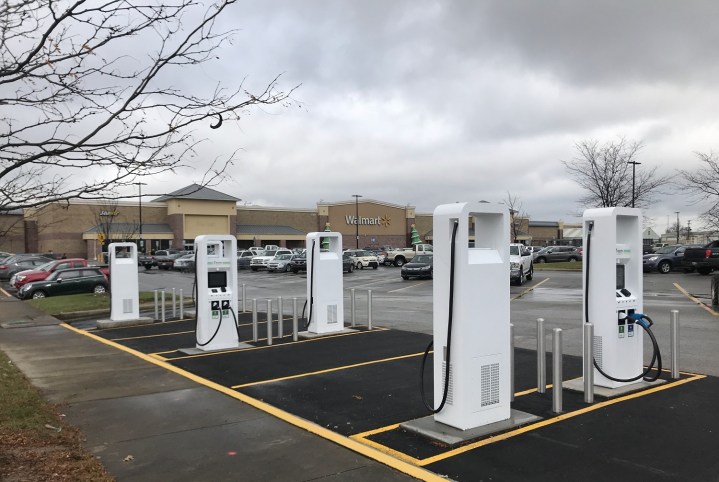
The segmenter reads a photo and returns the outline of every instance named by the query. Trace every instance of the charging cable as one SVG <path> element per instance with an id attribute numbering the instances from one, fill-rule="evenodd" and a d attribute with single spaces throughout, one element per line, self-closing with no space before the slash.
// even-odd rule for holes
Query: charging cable
<path id="1" fill-rule="evenodd" d="M 312 255 L 310 265 L 310 288 L 309 299 L 305 301 L 303 308 L 302 315 L 304 318 L 305 309 L 309 303 L 309 315 L 308 315 L 304 330 L 308 330 L 312 318 L 313 300 L 313 289 L 315 280 L 314 277 L 314 267 L 315 249 L 314 251 L 316 241 L 317 240 L 313 239 L 312 244 L 312 249 L 311 253 Z"/>
<path id="2" fill-rule="evenodd" d="M 635 377 L 624 379 L 613 377 L 603 371 L 599 366 L 593 353 L 591 353 L 593 365 L 601 375 L 608 379 L 616 382 L 625 383 L 633 382 L 642 379 L 648 382 L 656 381 L 660 376 L 662 369 L 662 363 L 660 349 L 656 338 L 651 329 L 653 322 L 646 314 L 634 313 L 626 316 L 631 322 L 640 325 L 650 337 L 653 347 L 653 353 L 651 361 L 645 370 L 640 374 Z M 585 278 L 585 322 L 589 324 L 589 284 L 591 241 L 591 236 L 594 224 L 591 220 L 588 224 Z M 655 363 L 657 364 L 656 373 L 654 376 L 647 376 L 654 368 Z"/>
<path id="3" fill-rule="evenodd" d="M 455 219 L 451 238 L 450 261 L 449 296 L 448 303 L 448 314 L 447 335 L 445 364 L 444 383 L 442 399 L 438 408 L 433 408 L 426 398 L 424 387 L 424 375 L 427 358 L 429 353 L 433 347 L 433 339 L 428 345 L 423 355 L 420 372 L 420 393 L 423 403 L 427 410 L 433 413 L 439 413 L 444 407 L 448 397 L 450 376 L 451 344 L 453 317 L 454 274 L 455 265 L 456 235 L 459 223 Z"/>

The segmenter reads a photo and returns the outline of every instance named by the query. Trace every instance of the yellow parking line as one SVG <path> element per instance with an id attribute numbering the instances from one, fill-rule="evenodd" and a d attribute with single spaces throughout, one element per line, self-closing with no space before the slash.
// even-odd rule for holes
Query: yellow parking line
<path id="1" fill-rule="evenodd" d="M 692 301 L 697 304 L 708 312 L 714 316 L 719 316 L 719 313 L 715 311 L 709 307 L 701 301 L 689 293 L 677 283 L 672 283 L 678 290 Z"/>
<path id="2" fill-rule="evenodd" d="M 60 324 L 64 328 L 93 339 L 99 342 L 113 347 L 168 370 L 190 380 L 234 398 L 277 418 L 367 457 L 418 479 L 431 482 L 446 482 L 446 479 L 404 460 L 395 458 L 384 452 L 357 441 L 277 408 L 267 403 L 203 378 L 163 361 L 98 336 L 89 332 L 64 324 Z"/>
<path id="3" fill-rule="evenodd" d="M 167 333 L 156 334 L 131 337 L 115 338 L 109 338 L 110 340 L 115 341 L 123 341 L 140 339 L 144 339 L 157 337 L 170 336 L 181 334 L 195 333 L 194 329 L 189 331 L 186 331 Z"/>
<path id="4" fill-rule="evenodd" d="M 287 380 L 311 376 L 364 366 L 410 358 L 423 355 L 424 352 L 411 354 L 364 362 L 321 370 L 293 375 L 282 377 L 243 384 L 231 386 L 231 388 L 235 389 Z"/>
<path id="5" fill-rule="evenodd" d="M 2 288 L 0 288 L 0 292 L 6 297 L 13 297 L 7 291 Z"/>
<path id="6" fill-rule="evenodd" d="M 509 301 L 512 301 L 518 299 L 522 297 L 526 294 L 532 291 L 543 284 L 550 280 L 552 278 L 546 278 L 540 282 L 535 285 L 524 290 Z"/>
<path id="7" fill-rule="evenodd" d="M 426 280 L 419 282 L 405 287 L 393 290 L 388 291 L 387 293 L 393 293 L 398 292 L 419 286 L 423 284 L 425 284 L 430 280 Z"/>
<path id="8" fill-rule="evenodd" d="M 597 403 L 576 411 L 564 414 L 548 419 L 511 431 L 494 436 L 430 457 L 421 460 L 419 466 L 425 466 L 460 454 L 474 449 L 507 439 L 565 420 L 609 406 L 625 401 L 654 393 L 681 385 L 707 377 L 703 375 L 697 375 L 697 376 L 658 386 L 639 392 Z"/>

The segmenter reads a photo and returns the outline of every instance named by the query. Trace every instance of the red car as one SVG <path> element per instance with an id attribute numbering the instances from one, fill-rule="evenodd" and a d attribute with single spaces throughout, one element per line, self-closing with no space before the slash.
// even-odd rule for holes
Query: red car
<path id="1" fill-rule="evenodd" d="M 13 275 L 10 281 L 11 286 L 19 289 L 27 283 L 45 280 L 49 275 L 58 270 L 73 268 L 87 267 L 87 260 L 80 258 L 72 258 L 70 259 L 62 259 L 50 261 L 36 269 L 22 271 Z M 103 274 L 108 275 L 107 268 L 102 268 Z"/>

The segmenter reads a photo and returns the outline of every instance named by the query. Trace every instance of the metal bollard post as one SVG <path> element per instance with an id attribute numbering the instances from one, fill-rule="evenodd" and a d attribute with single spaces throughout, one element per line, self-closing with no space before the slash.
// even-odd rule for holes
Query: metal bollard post
<path id="1" fill-rule="evenodd" d="M 372 290 L 368 290 L 368 330 L 372 330 Z"/>
<path id="2" fill-rule="evenodd" d="M 298 341 L 298 318 L 297 297 L 293 298 L 293 335 L 292 337 L 293 341 Z"/>
<path id="3" fill-rule="evenodd" d="M 176 295 L 176 289 L 174 286 L 172 289 L 172 311 L 173 319 L 177 319 L 177 314 Z"/>
<path id="4" fill-rule="evenodd" d="M 161 322 L 165 323 L 165 314 L 166 316 L 165 309 L 165 289 L 161 289 Z"/>
<path id="5" fill-rule="evenodd" d="M 679 314 L 678 310 L 670 310 L 670 334 L 671 356 L 671 379 L 680 379 L 679 368 L 679 336 L 680 332 L 679 321 Z"/>
<path id="6" fill-rule="evenodd" d="M 184 319 L 184 302 L 183 289 L 179 289 L 179 315 L 180 319 Z"/>
<path id="7" fill-rule="evenodd" d="M 272 325 L 272 319 L 273 321 L 272 312 L 272 300 L 267 298 L 267 345 L 272 345 L 273 332 Z"/>
<path id="8" fill-rule="evenodd" d="M 584 399 L 585 403 L 594 403 L 594 373 L 593 360 L 594 356 L 593 337 L 593 325 L 590 323 L 585 323 L 584 326 L 583 353 L 583 368 L 584 390 Z"/>
<path id="9" fill-rule="evenodd" d="M 244 282 L 242 285 L 242 312 L 244 313 L 247 311 L 246 306 L 246 285 Z"/>
<path id="10" fill-rule="evenodd" d="M 562 364 L 563 360 L 562 337 L 562 329 L 558 328 L 553 328 L 553 377 L 552 381 L 553 385 L 552 402 L 552 409 L 554 413 L 561 413 L 562 409 L 563 385 L 562 387 L 563 377 L 563 368 Z"/>
<path id="11" fill-rule="evenodd" d="M 258 322 L 257 303 L 257 299 L 252 299 L 252 318 L 253 342 L 257 342 L 258 338 Z"/>
<path id="12" fill-rule="evenodd" d="M 544 323 L 544 318 L 538 318 L 537 321 L 537 391 L 542 394 L 546 392 L 546 353 L 545 346 Z"/>
<path id="13" fill-rule="evenodd" d="M 515 345 L 514 332 L 514 324 L 510 322 L 510 401 L 514 401 L 515 386 L 514 365 L 515 362 L 514 357 L 514 349 Z"/>
<path id="14" fill-rule="evenodd" d="M 355 293 L 355 288 L 351 288 L 350 290 L 351 312 L 351 326 L 355 328 L 356 322 L 356 314 Z"/>
<path id="15" fill-rule="evenodd" d="M 283 304 L 283 299 L 282 297 L 278 297 L 278 338 L 282 338 L 283 336 L 283 317 L 284 313 Z"/>
<path id="16" fill-rule="evenodd" d="M 158 291 L 156 288 L 154 291 L 153 289 L 154 295 L 154 319 L 157 320 L 159 319 L 159 314 L 158 295 Z"/>

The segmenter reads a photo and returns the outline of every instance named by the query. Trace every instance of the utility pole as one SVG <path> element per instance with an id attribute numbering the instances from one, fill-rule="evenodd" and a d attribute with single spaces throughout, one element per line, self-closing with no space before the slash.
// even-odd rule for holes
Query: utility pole
<path id="1" fill-rule="evenodd" d="M 635 183 L 636 165 L 641 164 L 642 163 L 635 161 L 628 161 L 628 164 L 632 164 L 632 191 L 631 208 L 635 207 L 635 198 L 636 200 L 635 191 Z"/>
<path id="2" fill-rule="evenodd" d="M 679 216 L 679 212 L 675 212 L 676 216 L 677 214 L 676 229 L 676 234 L 677 244 L 679 244 L 679 233 L 680 229 Z"/>
<path id="3" fill-rule="evenodd" d="M 359 227 L 360 221 L 358 209 L 358 199 L 364 196 L 356 194 L 351 195 L 355 197 L 356 211 L 355 221 L 356 229 L 356 249 L 359 249 Z"/>
<path id="4" fill-rule="evenodd" d="M 138 252 L 145 254 L 145 248 L 143 239 L 142 222 L 142 193 L 141 186 L 148 184 L 141 182 L 136 182 L 132 184 L 137 184 L 139 191 L 139 247 Z"/>

